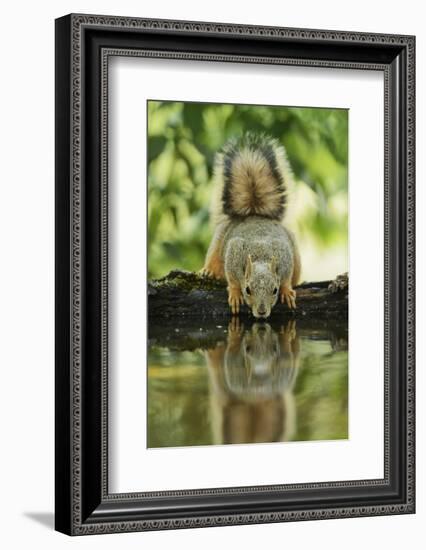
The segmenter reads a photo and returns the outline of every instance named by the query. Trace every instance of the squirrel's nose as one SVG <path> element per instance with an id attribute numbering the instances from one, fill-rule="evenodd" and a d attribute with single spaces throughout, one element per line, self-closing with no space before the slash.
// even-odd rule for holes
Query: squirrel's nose
<path id="1" fill-rule="evenodd" d="M 266 313 L 266 308 L 264 304 L 260 304 L 258 309 L 258 313 L 261 315 L 265 315 Z"/>

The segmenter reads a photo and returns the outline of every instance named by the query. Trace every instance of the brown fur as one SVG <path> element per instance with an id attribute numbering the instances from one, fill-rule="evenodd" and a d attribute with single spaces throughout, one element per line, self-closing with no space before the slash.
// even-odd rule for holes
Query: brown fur
<path id="1" fill-rule="evenodd" d="M 215 225 L 231 218 L 258 215 L 279 221 L 283 221 L 288 190 L 293 186 L 293 175 L 284 149 L 275 139 L 265 136 L 259 136 L 257 141 L 253 134 L 247 133 L 248 139 L 241 138 L 240 141 L 230 140 L 216 156 L 214 168 L 215 194 L 212 204 L 212 217 Z"/>
<path id="2" fill-rule="evenodd" d="M 280 203 L 285 193 L 279 186 L 275 178 L 265 157 L 258 151 L 252 151 L 244 148 L 236 157 L 232 165 L 231 179 L 232 183 L 231 203 L 231 207 L 234 213 L 242 217 L 250 215 L 260 215 L 270 218 L 274 218 Z"/>
<path id="3" fill-rule="evenodd" d="M 228 301 L 233 315 L 238 314 L 242 303 L 246 303 L 256 318 L 267 318 L 279 297 L 291 310 L 296 307 L 296 294 L 292 287 L 297 284 L 300 277 L 301 267 L 300 257 L 294 237 L 282 224 L 287 203 L 287 190 L 293 179 L 284 148 L 273 138 L 262 134 L 258 135 L 249 132 L 241 138 L 227 142 L 216 158 L 214 171 L 216 196 L 213 201 L 214 209 L 213 219 L 215 230 L 201 274 L 226 280 L 228 284 Z M 246 270 L 248 260 L 252 269 Z"/>

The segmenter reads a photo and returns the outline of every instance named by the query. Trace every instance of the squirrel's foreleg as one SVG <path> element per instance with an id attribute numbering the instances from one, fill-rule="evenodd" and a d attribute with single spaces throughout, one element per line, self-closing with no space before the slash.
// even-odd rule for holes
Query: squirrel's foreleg
<path id="1" fill-rule="evenodd" d="M 286 303 L 289 309 L 296 309 L 296 292 L 293 288 L 293 286 L 297 285 L 299 281 L 301 272 L 301 260 L 299 251 L 294 234 L 286 228 L 287 234 L 290 240 L 292 252 L 291 272 L 281 281 L 280 288 L 280 293 L 281 303 Z"/>
<path id="2" fill-rule="evenodd" d="M 299 249 L 296 240 L 295 236 L 289 229 L 285 228 L 291 244 L 293 260 L 292 272 L 290 280 L 291 282 L 291 286 L 295 286 L 299 283 L 301 272 L 301 259 Z"/>
<path id="3" fill-rule="evenodd" d="M 244 299 L 241 291 L 241 287 L 239 282 L 227 272 L 226 276 L 228 283 L 228 288 L 227 286 L 228 294 L 228 302 L 231 308 L 232 314 L 235 315 L 239 313 L 240 307 L 244 302 Z"/>
<path id="4" fill-rule="evenodd" d="M 225 278 L 223 254 L 224 235 L 229 223 L 225 222 L 217 226 L 210 245 L 206 255 L 204 266 L 200 271 L 200 274 L 206 276 L 221 279 Z"/>
<path id="5" fill-rule="evenodd" d="M 291 279 L 288 279 L 281 282 L 280 289 L 280 293 L 281 303 L 285 302 L 290 309 L 296 309 L 296 292 L 292 289 Z"/>

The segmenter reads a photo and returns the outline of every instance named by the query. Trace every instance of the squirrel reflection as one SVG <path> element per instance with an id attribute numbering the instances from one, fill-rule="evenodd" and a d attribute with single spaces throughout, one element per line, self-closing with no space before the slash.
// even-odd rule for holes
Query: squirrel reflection
<path id="1" fill-rule="evenodd" d="M 246 331 L 235 316 L 229 326 L 227 341 L 206 352 L 206 356 L 211 383 L 210 399 L 211 403 L 214 443 L 219 444 L 286 441 L 290 439 L 294 430 L 295 418 L 295 408 L 292 392 L 299 365 L 299 340 L 296 333 L 296 321 L 290 321 L 277 332 L 268 323 L 256 323 Z"/>

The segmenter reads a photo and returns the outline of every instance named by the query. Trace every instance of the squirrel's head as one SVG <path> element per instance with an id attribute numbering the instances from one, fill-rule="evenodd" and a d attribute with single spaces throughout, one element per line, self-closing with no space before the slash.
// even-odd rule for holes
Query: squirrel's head
<path id="1" fill-rule="evenodd" d="M 275 258 L 272 258 L 271 262 L 252 261 L 250 254 L 247 258 L 243 291 L 244 301 L 251 309 L 255 318 L 266 318 L 270 315 L 272 308 L 276 303 L 279 295 L 279 288 L 280 282 Z"/>

